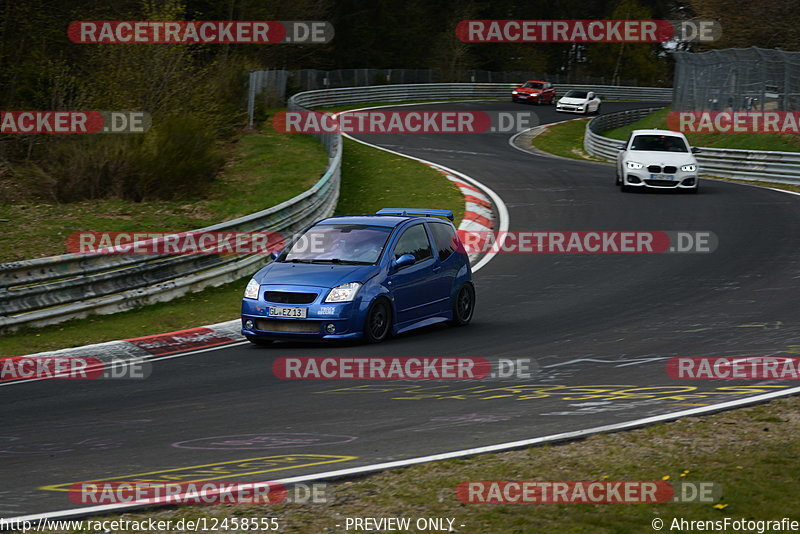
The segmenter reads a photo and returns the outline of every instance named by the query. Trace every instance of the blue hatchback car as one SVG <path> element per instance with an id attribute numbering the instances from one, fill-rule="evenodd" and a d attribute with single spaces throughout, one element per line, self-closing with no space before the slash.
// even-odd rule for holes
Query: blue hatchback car
<path id="1" fill-rule="evenodd" d="M 416 209 L 383 209 L 374 215 L 331 217 L 315 223 L 296 238 L 269 264 L 257 272 L 247 285 L 242 304 L 242 332 L 253 344 L 264 345 L 277 339 L 324 340 L 365 339 L 370 342 L 381 342 L 390 335 L 441 322 L 464 325 L 470 322 L 474 310 L 475 294 L 468 257 L 452 223 L 453 215 L 450 210 Z"/>

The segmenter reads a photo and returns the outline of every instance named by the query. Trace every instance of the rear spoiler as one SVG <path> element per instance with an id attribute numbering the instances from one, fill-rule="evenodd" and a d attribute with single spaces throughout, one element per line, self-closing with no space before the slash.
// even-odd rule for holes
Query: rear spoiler
<path id="1" fill-rule="evenodd" d="M 383 208 L 376 213 L 379 215 L 410 216 L 429 216 L 444 217 L 451 221 L 455 220 L 452 210 L 432 209 L 417 209 L 395 208 Z"/>

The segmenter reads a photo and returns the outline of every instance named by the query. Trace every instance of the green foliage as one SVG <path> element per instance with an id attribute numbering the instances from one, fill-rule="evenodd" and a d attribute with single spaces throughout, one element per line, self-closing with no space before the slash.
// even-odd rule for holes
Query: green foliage
<path id="1" fill-rule="evenodd" d="M 660 45 L 647 43 L 597 43 L 588 48 L 587 53 L 588 62 L 594 75 L 608 78 L 610 84 L 620 85 L 621 80 L 630 79 L 636 80 L 639 85 L 663 85 L 668 76 L 666 68 L 668 64 L 659 57 Z M 611 12 L 604 17 L 613 20 L 650 20 L 654 18 L 652 11 L 637 0 L 619 0 Z"/>
<path id="2" fill-rule="evenodd" d="M 47 157 L 21 162 L 14 170 L 10 180 L 16 181 L 20 196 L 32 196 L 58 202 L 72 202 L 86 199 L 121 198 L 138 202 L 146 200 L 202 197 L 224 160 L 216 146 L 217 142 L 213 132 L 198 116 L 187 114 L 163 117 L 150 131 L 142 135 L 118 135 L 76 136 L 64 139 L 52 139 L 42 147 L 47 149 Z"/>
<path id="3" fill-rule="evenodd" d="M 41 53 L 26 57 L 10 53 L 15 40 L 1 33 L 0 61 L 12 71 L 0 75 L 9 77 L 9 84 L 0 91 L 0 107 L 26 109 L 142 110 L 152 115 L 152 129 L 144 134 L 94 135 L 66 138 L 58 136 L 9 136 L 0 143 L 0 161 L 6 159 L 12 171 L 3 174 L 2 190 L 16 192 L 15 198 L 32 197 L 60 202 L 105 198 L 119 198 L 137 201 L 152 199 L 195 198 L 202 195 L 223 161 L 217 148 L 218 140 L 229 138 L 245 123 L 244 86 L 247 69 L 256 67 L 251 59 L 237 52 L 212 46 L 168 45 L 63 45 L 67 20 L 108 19 L 176 20 L 186 19 L 186 5 L 180 0 L 130 2 L 123 4 L 125 15 L 105 13 L 105 8 L 88 8 L 64 21 L 49 20 L 52 16 L 36 11 L 45 8 L 45 0 L 35 0 L 31 9 L 6 7 L 6 28 L 18 19 L 23 26 L 36 19 L 48 28 L 57 23 L 63 35 L 57 36 L 49 29 L 43 32 L 45 49 L 64 50 L 64 55 Z M 11 31 L 18 44 L 26 42 L 28 35 Z M 78 57 L 79 61 L 67 61 L 65 55 Z"/>

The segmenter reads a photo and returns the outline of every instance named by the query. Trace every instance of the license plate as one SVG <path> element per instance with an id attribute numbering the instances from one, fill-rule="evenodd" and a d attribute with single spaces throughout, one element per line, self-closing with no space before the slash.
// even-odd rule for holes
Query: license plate
<path id="1" fill-rule="evenodd" d="M 674 175 L 670 174 L 661 174 L 655 173 L 657 174 L 652 174 L 651 173 L 650 178 L 656 180 L 674 180 Z"/>
<path id="2" fill-rule="evenodd" d="M 270 306 L 269 311 L 269 316 L 275 317 L 307 318 L 307 308 L 293 307 L 280 307 Z"/>

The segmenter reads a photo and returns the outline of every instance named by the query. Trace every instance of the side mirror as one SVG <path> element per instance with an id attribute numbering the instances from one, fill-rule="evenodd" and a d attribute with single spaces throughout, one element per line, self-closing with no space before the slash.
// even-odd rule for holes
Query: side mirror
<path id="1" fill-rule="evenodd" d="M 277 250 L 279 251 L 274 251 L 272 252 L 268 255 L 271 260 L 274 261 L 283 253 L 283 250 Z"/>
<path id="2" fill-rule="evenodd" d="M 693 147 L 692 146 L 691 151 L 694 154 L 700 153 L 703 151 L 699 148 L 697 147 Z"/>
<path id="3" fill-rule="evenodd" d="M 624 145 L 618 145 L 616 148 L 621 151 L 626 150 L 626 145 L 622 144 Z"/>
<path id="4" fill-rule="evenodd" d="M 413 265 L 416 261 L 415 257 L 411 254 L 404 254 L 394 260 L 392 264 L 395 269 L 399 269 L 408 266 Z"/>

